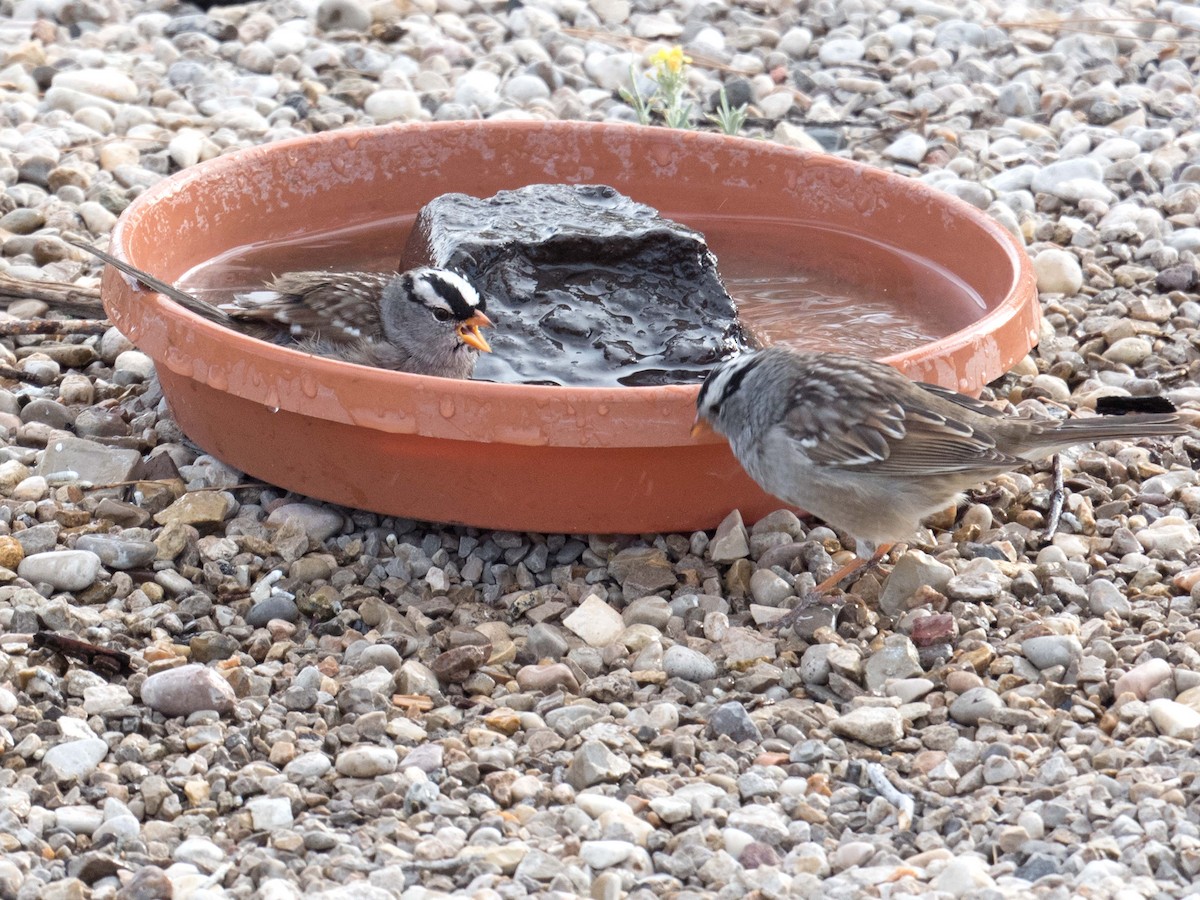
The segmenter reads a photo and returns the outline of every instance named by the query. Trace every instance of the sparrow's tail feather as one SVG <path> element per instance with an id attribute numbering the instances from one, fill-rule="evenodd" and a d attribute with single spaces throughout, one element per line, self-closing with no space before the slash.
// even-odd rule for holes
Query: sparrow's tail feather
<path id="1" fill-rule="evenodd" d="M 212 321 L 224 324 L 232 321 L 227 313 L 145 272 L 118 258 L 87 243 L 66 238 L 67 242 L 88 252 L 132 278 L 147 288 L 168 297 L 193 312 Z"/>
<path id="2" fill-rule="evenodd" d="M 1029 459 L 1038 459 L 1077 444 L 1108 440 L 1134 439 L 1144 437 L 1182 435 L 1196 432 L 1196 427 L 1174 412 L 1158 414 L 1130 414 L 1118 416 L 1101 416 L 1068 419 L 1050 426 L 1029 432 L 1017 454 Z"/>

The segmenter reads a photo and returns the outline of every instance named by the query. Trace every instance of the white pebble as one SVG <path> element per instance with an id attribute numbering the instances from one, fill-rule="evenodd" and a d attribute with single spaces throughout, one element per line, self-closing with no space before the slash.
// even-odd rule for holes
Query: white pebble
<path id="1" fill-rule="evenodd" d="M 1056 293 L 1074 295 L 1082 288 L 1083 276 L 1081 266 L 1075 255 L 1065 250 L 1057 249 L 1048 249 L 1040 252 L 1033 261 L 1039 293 Z"/>
<path id="2" fill-rule="evenodd" d="M 384 89 L 376 91 L 367 98 L 364 104 L 364 111 L 377 122 L 406 121 L 421 118 L 423 111 L 419 96 L 413 91 L 401 89 Z"/>

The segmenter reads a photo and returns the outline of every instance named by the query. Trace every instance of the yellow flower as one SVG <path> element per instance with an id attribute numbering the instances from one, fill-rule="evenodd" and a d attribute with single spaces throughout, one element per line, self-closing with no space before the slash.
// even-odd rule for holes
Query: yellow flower
<path id="1" fill-rule="evenodd" d="M 674 46 L 669 48 L 659 49 L 651 58 L 652 64 L 660 69 L 677 74 L 681 71 L 684 65 L 692 63 L 693 59 L 683 53 L 682 47 Z"/>

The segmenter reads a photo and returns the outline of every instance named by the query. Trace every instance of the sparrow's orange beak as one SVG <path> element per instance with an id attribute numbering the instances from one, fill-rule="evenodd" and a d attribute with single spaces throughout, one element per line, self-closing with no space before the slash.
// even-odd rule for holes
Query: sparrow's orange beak
<path id="1" fill-rule="evenodd" d="M 472 316 L 458 325 L 456 332 L 460 340 L 464 343 L 483 352 L 491 352 L 491 347 L 480 332 L 480 327 L 493 327 L 492 321 L 482 311 L 478 311 Z"/>
<path id="2" fill-rule="evenodd" d="M 698 414 L 690 431 L 691 436 L 694 438 L 704 437 L 715 433 L 709 422 Z"/>

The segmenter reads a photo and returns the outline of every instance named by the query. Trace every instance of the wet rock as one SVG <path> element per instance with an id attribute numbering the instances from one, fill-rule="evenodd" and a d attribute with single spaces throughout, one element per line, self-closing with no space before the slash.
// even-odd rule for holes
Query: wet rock
<path id="1" fill-rule="evenodd" d="M 490 336 L 495 352 L 480 358 L 475 377 L 502 381 L 637 385 L 699 379 L 709 366 L 751 345 L 716 271 L 715 260 L 699 233 L 668 220 L 604 185 L 535 185 L 484 199 L 445 193 L 422 208 L 403 256 L 402 267 L 429 264 L 459 269 L 487 296 L 488 312 L 500 315 L 506 326 Z"/>

